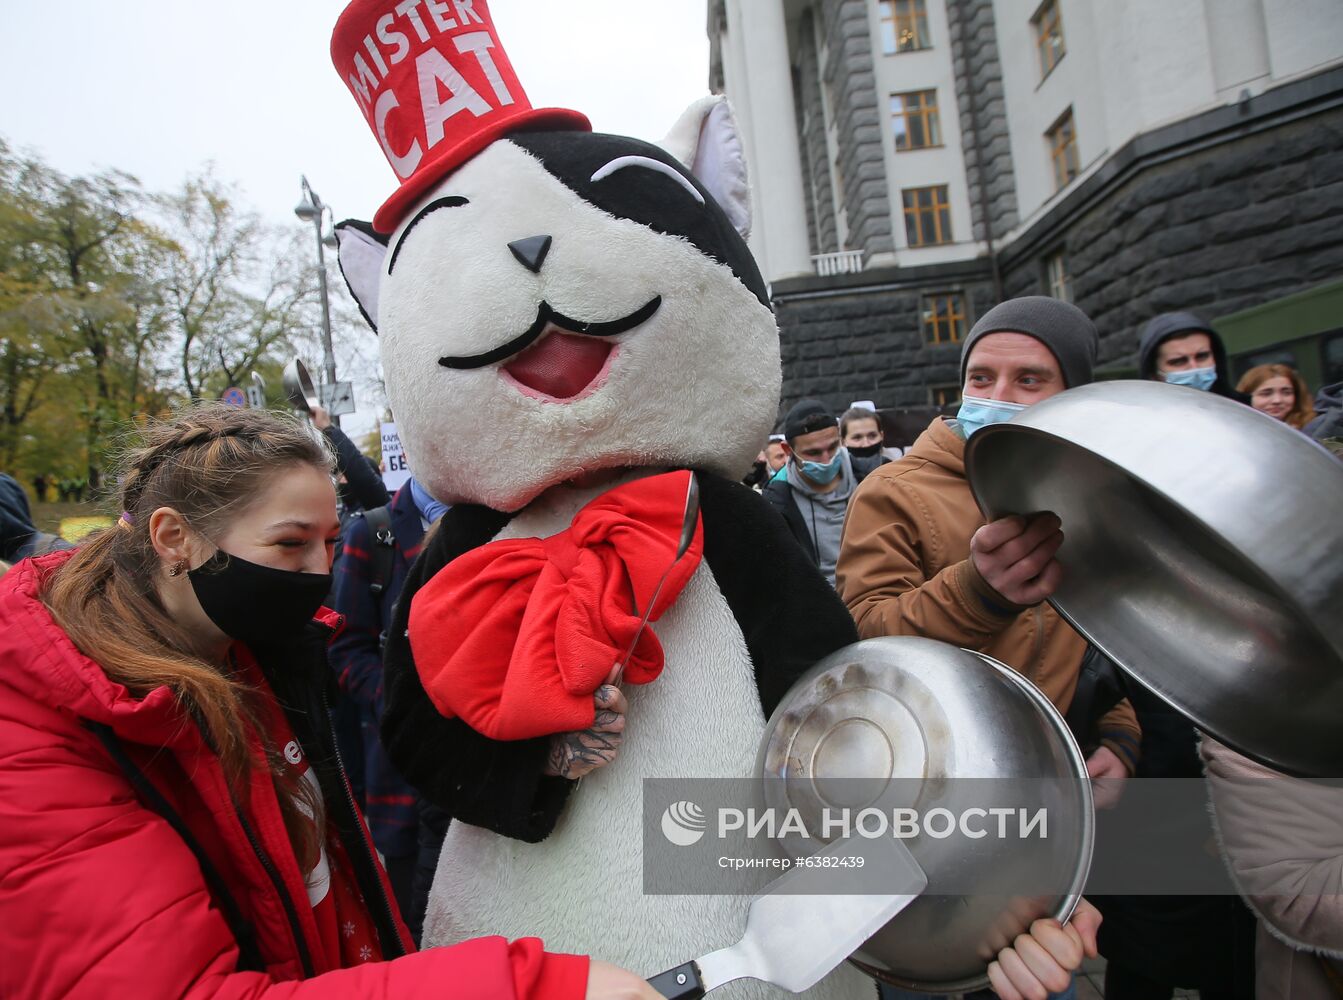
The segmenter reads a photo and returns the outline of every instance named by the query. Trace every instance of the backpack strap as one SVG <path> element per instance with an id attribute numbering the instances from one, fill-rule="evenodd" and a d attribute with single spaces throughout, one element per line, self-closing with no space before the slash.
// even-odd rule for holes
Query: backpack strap
<path id="1" fill-rule="evenodd" d="M 371 568 L 370 591 L 376 596 L 381 596 L 385 591 L 391 579 L 395 559 L 396 541 L 391 525 L 391 514 L 389 506 L 385 505 L 364 511 L 362 515 L 368 523 L 372 537 Z"/>

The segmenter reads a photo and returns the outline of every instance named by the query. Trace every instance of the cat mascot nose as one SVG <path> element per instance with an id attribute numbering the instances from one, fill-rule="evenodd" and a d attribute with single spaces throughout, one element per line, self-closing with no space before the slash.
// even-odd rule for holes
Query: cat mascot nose
<path id="1" fill-rule="evenodd" d="M 510 242 L 508 246 L 516 259 L 525 267 L 534 273 L 538 273 L 551 247 L 552 239 L 551 235 L 538 235 Z"/>

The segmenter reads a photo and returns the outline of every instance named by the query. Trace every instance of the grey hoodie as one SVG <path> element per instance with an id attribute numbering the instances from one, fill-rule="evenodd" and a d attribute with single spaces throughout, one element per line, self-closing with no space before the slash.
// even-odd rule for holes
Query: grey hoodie
<path id="1" fill-rule="evenodd" d="M 835 571 L 847 505 L 858 483 L 847 451 L 841 450 L 841 484 L 828 492 L 819 492 L 801 473 L 796 463 L 791 461 L 785 466 L 788 485 L 792 488 L 792 496 L 817 552 L 818 567 L 831 585 L 835 585 Z"/>
<path id="2" fill-rule="evenodd" d="M 1316 416 L 1302 428 L 1305 433 L 1320 441 L 1343 437 L 1343 381 L 1322 387 L 1317 394 L 1315 401 Z"/>

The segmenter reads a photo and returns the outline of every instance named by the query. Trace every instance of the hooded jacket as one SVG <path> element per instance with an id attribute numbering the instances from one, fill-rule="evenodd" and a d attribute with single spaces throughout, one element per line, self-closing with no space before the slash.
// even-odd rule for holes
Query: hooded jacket
<path id="1" fill-rule="evenodd" d="M 858 481 L 856 470 L 847 452 L 841 451 L 840 483 L 829 492 L 819 492 L 804 479 L 794 462 L 789 461 L 763 491 L 764 498 L 780 512 L 794 537 L 829 582 L 834 583 L 834 568 L 829 559 L 836 557 L 844 513 Z M 822 535 L 825 545 L 818 544 L 817 533 Z"/>
<path id="2" fill-rule="evenodd" d="M 325 952 L 259 747 L 256 774 L 240 803 L 230 794 L 219 759 L 166 687 L 137 699 L 78 650 L 41 603 L 39 592 L 69 555 L 58 553 L 25 562 L 0 579 L 0 996 L 30 998 L 136 996 L 250 998 L 432 997 L 581 998 L 586 988 L 587 959 L 546 954 L 536 939 L 483 938 L 448 948 L 343 969 Z M 351 805 L 334 801 L 327 789 L 340 772 L 325 765 L 319 775 L 331 815 L 331 829 L 350 858 L 385 955 L 413 951 L 403 925 L 378 897 L 391 892 L 368 846 L 366 829 Z M 312 713 L 286 713 L 314 769 L 331 756 Z M 290 658 L 285 669 L 304 669 Z"/>
<path id="3" fill-rule="evenodd" d="M 900 460 L 873 471 L 858 488 L 849 507 L 837 570 L 837 589 L 858 625 L 860 636 L 918 635 L 977 650 L 1008 665 L 1033 682 L 1065 714 L 1077 688 L 1079 672 L 1088 644 L 1047 603 L 1028 608 L 1011 606 L 986 583 L 970 559 L 970 538 L 984 522 L 965 475 L 964 440 L 939 416 Z M 1131 704 L 1124 699 L 1102 716 L 1098 729 L 1100 743 L 1115 752 L 1133 772 L 1141 735 Z"/>
<path id="4" fill-rule="evenodd" d="M 5 474 L 0 474 L 0 560 L 13 563 L 29 556 L 59 549 L 69 549 L 70 545 L 58 537 L 41 532 L 34 526 L 26 493 L 16 480 Z"/>
<path id="5" fill-rule="evenodd" d="M 345 617 L 345 627 L 330 645 L 330 659 L 342 694 L 354 699 L 360 715 L 368 822 L 378 849 L 387 858 L 408 858 L 416 853 L 416 794 L 388 759 L 377 728 L 384 702 L 382 647 L 409 567 L 419 553 L 425 531 L 409 482 L 398 490 L 388 507 L 391 534 L 388 575 L 374 590 L 380 555 L 389 543 L 379 540 L 367 516 L 352 517 L 345 528 L 342 556 L 335 564 L 334 608 Z"/>
<path id="6" fill-rule="evenodd" d="M 1171 312 L 1160 314 L 1149 321 L 1141 337 L 1139 348 L 1139 377 L 1143 379 L 1157 379 L 1157 348 L 1161 343 L 1178 335 L 1187 335 L 1191 333 L 1206 333 L 1211 342 L 1217 377 L 1210 391 L 1227 398 L 1246 403 L 1246 397 L 1234 390 L 1230 377 L 1226 351 L 1221 337 L 1209 324 L 1193 312 Z"/>
<path id="7" fill-rule="evenodd" d="M 1343 381 L 1324 386 L 1318 392 L 1315 399 L 1316 416 L 1302 428 L 1303 432 L 1320 441 L 1343 437 Z"/>

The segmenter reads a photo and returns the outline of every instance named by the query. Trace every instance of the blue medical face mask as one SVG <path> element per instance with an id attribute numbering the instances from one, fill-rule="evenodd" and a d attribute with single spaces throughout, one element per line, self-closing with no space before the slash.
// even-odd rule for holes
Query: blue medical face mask
<path id="1" fill-rule="evenodd" d="M 843 450 L 841 447 L 828 463 L 820 463 L 809 461 L 800 461 L 799 466 L 804 476 L 818 485 L 826 485 L 835 479 L 840 473 L 842 466 Z"/>
<path id="2" fill-rule="evenodd" d="M 1217 373 L 1215 366 L 1210 367 L 1189 369 L 1179 371 L 1163 373 L 1163 378 L 1166 383 L 1189 386 L 1202 391 L 1209 391 L 1216 381 Z"/>
<path id="3" fill-rule="evenodd" d="M 1017 413 L 1025 409 L 1027 404 L 1022 404 L 977 397 L 964 396 L 956 418 L 963 437 L 967 439 L 976 431 L 990 424 L 1001 423 L 1009 420 Z"/>

